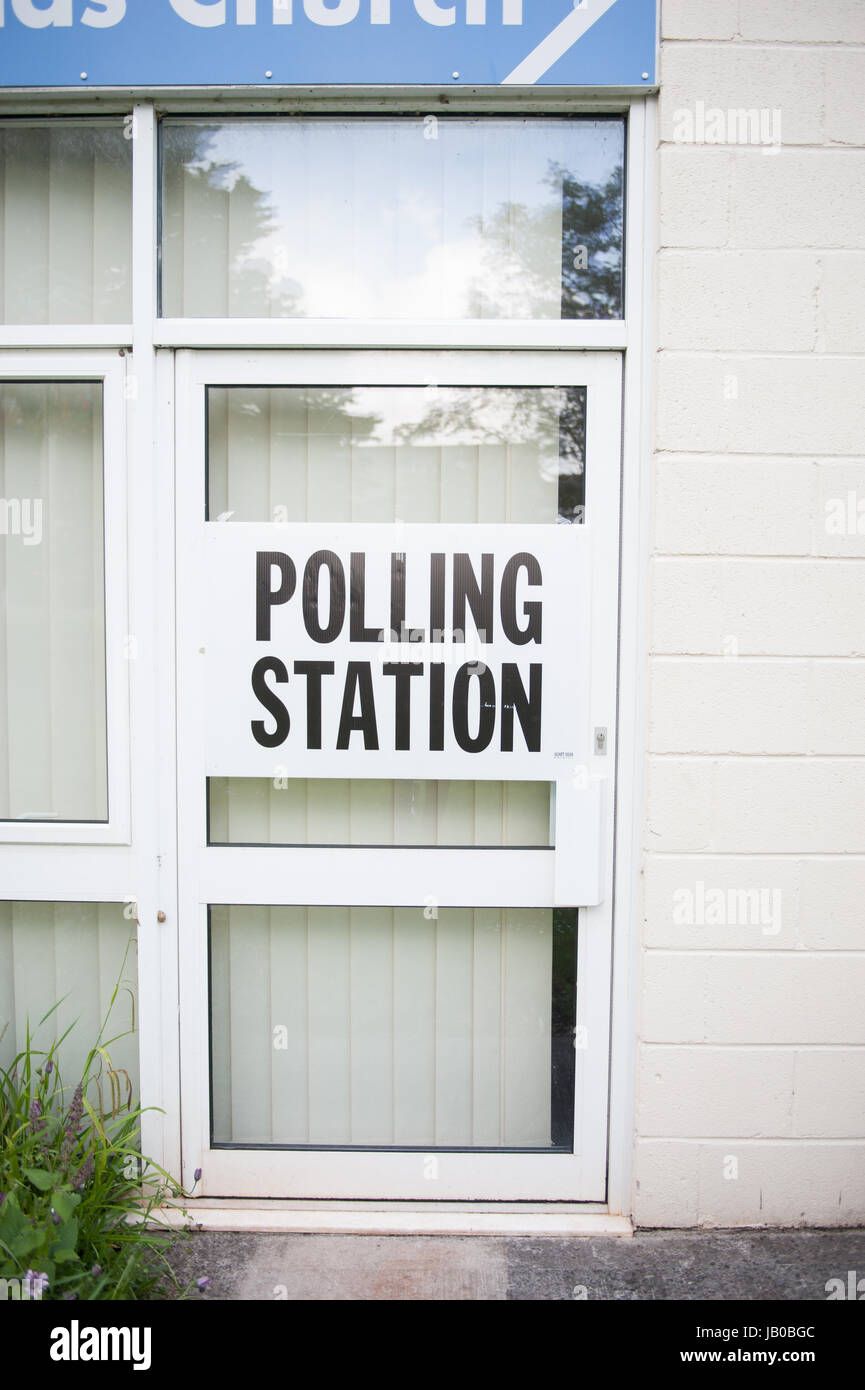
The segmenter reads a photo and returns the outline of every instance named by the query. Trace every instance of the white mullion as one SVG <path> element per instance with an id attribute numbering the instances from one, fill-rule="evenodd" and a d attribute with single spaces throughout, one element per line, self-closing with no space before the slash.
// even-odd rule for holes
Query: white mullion
<path id="1" fill-rule="evenodd" d="M 626 306 L 635 331 L 625 363 L 622 526 L 621 545 L 620 653 L 616 819 L 616 871 L 613 909 L 617 926 L 614 938 L 610 1081 L 609 1170 L 608 1202 L 613 1213 L 631 1209 L 631 1193 L 636 1052 L 636 1003 L 641 962 L 639 934 L 634 925 L 641 920 L 641 862 L 646 728 L 647 644 L 645 595 L 649 564 L 650 470 L 652 448 L 654 348 L 652 314 L 656 225 L 657 98 L 652 97 L 631 107 L 628 136 L 628 180 L 629 212 L 626 234 Z"/>
<path id="2" fill-rule="evenodd" d="M 198 880 L 202 903 L 271 905 L 386 906 L 424 906 L 434 877 L 436 902 L 441 906 L 513 907 L 551 905 L 553 901 L 555 853 L 551 850 L 489 849 L 418 849 L 338 846 L 285 848 L 232 846 L 228 848 L 209 847 L 202 852 Z"/>
<path id="3" fill-rule="evenodd" d="M 3 901 L 98 902 L 122 904 L 130 894 L 134 865 L 133 857 L 128 847 L 114 846 L 68 845 L 0 847 L 0 878 Z"/>
<path id="4" fill-rule="evenodd" d="M 183 1182 L 190 1188 L 209 1148 L 209 1029 L 207 903 L 219 901 L 201 881 L 201 869 L 217 851 L 206 849 L 205 774 L 202 717 L 204 695 L 197 656 L 201 645 L 201 605 L 205 602 L 198 592 L 205 509 L 205 424 L 207 368 L 183 350 L 176 355 L 176 456 L 184 465 L 176 473 L 177 674 L 176 687 L 177 714 L 178 880 L 179 1017 L 182 1025 L 181 1088 L 183 1099 Z M 226 902 L 239 900 L 235 883 Z"/>
<path id="5" fill-rule="evenodd" d="M 150 927 L 158 933 L 158 960 L 151 958 L 152 969 L 143 978 L 154 1013 L 153 1029 L 161 1030 L 161 1091 L 156 1103 L 166 1112 L 158 1118 L 162 1144 L 162 1165 L 173 1174 L 180 1174 L 180 1064 L 178 1040 L 178 967 L 179 929 L 177 855 L 177 759 L 175 565 L 174 542 L 175 508 L 175 377 L 173 353 L 157 353 L 155 397 L 156 449 L 153 463 L 154 493 L 156 501 L 154 571 L 150 577 L 158 633 L 154 701 L 159 770 L 156 788 L 158 840 L 157 853 L 157 875 L 158 909 L 166 914 L 166 922 Z"/>
<path id="6" fill-rule="evenodd" d="M 495 349 L 511 352 L 529 349 L 588 351 L 622 351 L 627 345 L 627 332 L 624 320 L 524 320 L 461 321 L 457 322 L 393 320 L 161 318 L 155 327 L 156 346 L 200 348 L 231 348 L 241 351 L 252 348 L 330 348 Z"/>
<path id="7" fill-rule="evenodd" d="M 560 353 L 543 354 L 514 348 L 505 355 L 482 351 L 451 351 L 438 349 L 397 353 L 386 350 L 337 349 L 327 352 L 296 352 L 289 354 L 248 350 L 188 353 L 188 389 L 210 385 L 256 386 L 329 385 L 363 381 L 366 386 L 428 385 L 525 386 L 585 385 L 602 393 L 611 387 L 611 358 L 608 354 Z"/>
<path id="8" fill-rule="evenodd" d="M 157 124 L 153 105 L 142 101 L 134 106 L 129 131 L 132 138 L 132 276 L 133 352 L 127 360 L 129 509 L 126 524 L 129 549 L 129 620 L 126 669 L 129 684 L 134 837 L 132 858 L 134 869 L 130 895 L 136 899 L 138 924 L 140 1089 L 143 1108 L 142 1137 L 143 1149 L 160 1162 L 177 1149 L 176 1122 L 177 1094 L 166 1094 L 163 1047 L 168 1055 L 168 1074 L 170 1079 L 172 996 L 165 956 L 172 951 L 177 912 L 160 901 L 160 866 L 165 855 L 172 864 L 170 828 L 160 823 L 167 799 L 163 789 L 172 784 L 171 749 L 161 747 L 162 718 L 161 697 L 166 662 L 170 662 L 170 595 L 160 577 L 160 555 L 164 555 L 162 527 L 171 515 L 171 504 L 162 487 L 164 471 L 157 467 L 156 432 L 156 363 L 153 339 L 157 307 Z M 114 664 L 122 663 L 122 653 L 113 652 Z M 165 1117 L 151 1106 L 167 1110 Z M 167 921 L 157 922 L 161 911 Z"/>
<path id="9" fill-rule="evenodd" d="M 0 348 L 69 348 L 88 349 L 128 347 L 132 343 L 133 329 L 131 324 L 112 324 L 73 325 L 65 324 L 41 325 L 10 325 L 0 326 Z"/>

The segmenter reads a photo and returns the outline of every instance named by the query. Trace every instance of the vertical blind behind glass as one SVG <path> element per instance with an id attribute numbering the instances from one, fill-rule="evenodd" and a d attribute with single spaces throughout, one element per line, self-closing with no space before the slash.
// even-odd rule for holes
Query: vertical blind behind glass
<path id="1" fill-rule="evenodd" d="M 218 1145 L 339 1146 L 550 1149 L 572 1145 L 574 1095 L 573 1013 L 576 913 L 541 909 L 443 909 L 432 915 L 419 908 L 213 907 L 210 911 L 210 962 L 213 1142 Z"/>
<path id="2" fill-rule="evenodd" d="M 108 814 L 106 738 L 106 667 L 104 602 L 102 384 L 95 382 L 10 382 L 0 383 L 0 819 L 104 821 Z"/>
<path id="3" fill-rule="evenodd" d="M 286 776 L 270 780 L 253 778 L 209 778 L 209 840 L 210 844 L 333 845 L 371 845 L 465 847 L 551 847 L 553 840 L 551 785 L 543 782 L 441 781 L 374 779 L 299 779 Z"/>
<path id="4" fill-rule="evenodd" d="M 102 1039 L 113 1068 L 119 1076 L 124 1104 L 129 1091 L 137 1099 L 139 1080 L 137 1021 L 137 947 L 134 922 L 125 918 L 123 905 L 98 903 L 0 902 L 0 1067 L 9 1068 L 26 1043 L 28 1027 L 35 1047 L 45 1052 L 66 1034 L 59 1053 L 61 1075 L 69 1100 L 88 1055 L 99 1039 L 101 1027 L 108 1020 Z M 110 1109 L 112 1092 L 105 1061 L 94 1066 L 95 1090 Z M 88 1094 L 95 1106 L 98 1098 L 92 1089 Z"/>
<path id="5" fill-rule="evenodd" d="M 36 123 L 16 121 L 0 124 L 0 321 L 10 324 L 128 323 L 131 319 L 132 199 L 132 141 L 119 121 L 86 124 L 60 120 Z"/>
<path id="6" fill-rule="evenodd" d="M 492 523 L 553 524 L 584 520 L 586 391 L 584 387 L 452 386 L 252 387 L 209 387 L 207 394 L 207 518 L 235 522 Z"/>

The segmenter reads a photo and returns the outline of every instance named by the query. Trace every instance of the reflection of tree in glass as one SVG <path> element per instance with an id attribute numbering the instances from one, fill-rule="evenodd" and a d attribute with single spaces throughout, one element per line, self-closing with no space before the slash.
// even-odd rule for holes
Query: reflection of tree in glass
<path id="1" fill-rule="evenodd" d="M 261 390 L 268 404 L 274 396 L 287 395 L 306 412 L 308 424 L 306 434 L 326 436 L 333 448 L 341 450 L 373 439 L 375 431 L 382 424 L 381 417 L 361 410 L 357 387 L 294 387 L 254 388 L 257 392 Z M 241 398 L 239 412 L 240 416 L 258 417 L 270 404 L 263 406 L 250 394 L 245 394 L 244 388 L 228 388 L 229 392 L 238 392 Z"/>
<path id="2" fill-rule="evenodd" d="M 559 250 L 561 242 L 561 204 L 558 196 L 543 206 L 535 208 L 512 202 L 503 202 L 491 217 L 470 218 L 469 224 L 482 240 L 482 271 L 472 279 L 466 310 L 467 317 L 490 319 L 505 318 L 557 319 L 560 315 Z"/>
<path id="3" fill-rule="evenodd" d="M 374 442 L 376 432 L 382 423 L 381 417 L 371 413 L 363 413 L 356 388 L 329 387 L 303 388 L 303 397 L 310 419 L 314 417 L 316 433 L 327 434 L 330 445 L 341 452 L 364 442 Z"/>
<path id="4" fill-rule="evenodd" d="M 278 228 L 272 203 L 250 181 L 237 161 L 217 161 L 211 157 L 212 147 L 221 129 L 170 124 L 165 131 L 166 150 L 172 171 L 181 170 L 182 188 L 166 201 L 175 208 L 165 218 L 164 240 L 180 248 L 184 262 L 202 267 L 213 266 L 213 279 L 226 277 L 225 249 L 228 245 L 226 311 L 229 316 L 286 317 L 301 314 L 302 285 L 281 274 L 278 259 L 269 254 L 253 257 L 252 250 Z M 218 284 L 208 283 L 202 304 L 189 303 L 189 289 L 184 285 L 183 314 L 210 316 L 213 312 L 213 296 L 218 293 Z M 183 224 L 185 203 L 195 208 L 195 216 Z M 173 259 L 180 260 L 176 248 Z"/>
<path id="5" fill-rule="evenodd" d="M 558 518 L 560 522 L 582 521 L 585 496 L 586 389 L 582 387 L 505 387 L 449 386 L 430 390 L 430 406 L 420 421 L 398 427 L 394 432 L 398 442 L 431 445 L 529 445 L 537 451 L 539 472 L 546 479 L 558 479 Z"/>
<path id="6" fill-rule="evenodd" d="M 483 238 L 483 273 L 473 282 L 469 314 L 479 318 L 517 317 L 579 319 L 621 317 L 622 308 L 623 169 L 619 165 L 604 185 L 582 182 L 562 166 L 550 160 L 544 182 L 553 194 L 549 201 L 535 208 L 509 202 L 501 204 L 493 217 L 472 219 L 471 226 Z"/>
<path id="7" fill-rule="evenodd" d="M 576 938 L 577 912 L 571 909 L 553 909 L 553 972 L 551 1034 L 551 1070 L 552 1092 L 551 1101 L 552 1145 L 568 1149 L 572 1147 L 574 1136 L 574 1089 L 576 1030 L 576 984 L 577 948 Z"/>
<path id="8" fill-rule="evenodd" d="M 623 292 L 622 259 L 623 253 L 623 169 L 620 165 L 603 186 L 581 183 L 559 166 L 551 165 L 550 180 L 562 188 L 563 225 L 562 240 L 562 318 L 567 319 L 614 318 L 622 316 Z"/>

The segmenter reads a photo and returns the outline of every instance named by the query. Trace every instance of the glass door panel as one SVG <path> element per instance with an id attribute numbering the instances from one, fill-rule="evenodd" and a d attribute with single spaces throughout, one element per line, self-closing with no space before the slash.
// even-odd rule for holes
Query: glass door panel
<path id="1" fill-rule="evenodd" d="M 215 1146 L 342 1147 L 572 1151 L 576 911 L 559 909 L 443 909 L 434 915 L 424 908 L 214 907 L 210 911 L 212 1141 Z"/>

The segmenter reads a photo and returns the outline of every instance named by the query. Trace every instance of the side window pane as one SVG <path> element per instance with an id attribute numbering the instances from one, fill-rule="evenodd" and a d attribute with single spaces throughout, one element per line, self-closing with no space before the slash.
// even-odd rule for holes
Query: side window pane
<path id="1" fill-rule="evenodd" d="M 621 317 L 624 126 L 622 118 L 437 118 L 433 125 L 419 117 L 201 122 L 166 120 L 163 127 L 164 314 L 171 317 L 351 317 L 373 319 L 585 319 Z"/>
<path id="2" fill-rule="evenodd" d="M 8 381 L 0 383 L 0 820 L 106 821 L 108 815 L 106 731 L 105 607 L 104 602 L 102 384 L 94 382 L 53 383 Z"/>
<path id="3" fill-rule="evenodd" d="M 122 904 L 90 903 L 6 902 L 0 902 L 0 1066 L 8 1069 L 25 1045 L 29 1026 L 34 1046 L 44 1051 L 63 1037 L 60 1053 L 61 1076 L 69 1098 L 105 1022 L 104 1038 L 112 1067 L 119 1077 L 121 1099 L 138 1095 L 138 1039 L 134 1031 L 137 1012 L 137 948 L 134 923 L 126 919 Z M 111 1084 L 104 1064 L 93 1067 L 94 1083 L 89 1095 L 95 1107 L 111 1108 Z"/>
<path id="4" fill-rule="evenodd" d="M 0 210 L 3 237 L 0 258 L 0 320 L 8 324 L 87 323 L 129 322 L 131 315 L 132 141 L 125 138 L 121 123 L 87 124 L 63 121 L 34 123 L 17 121 L 0 124 Z"/>

